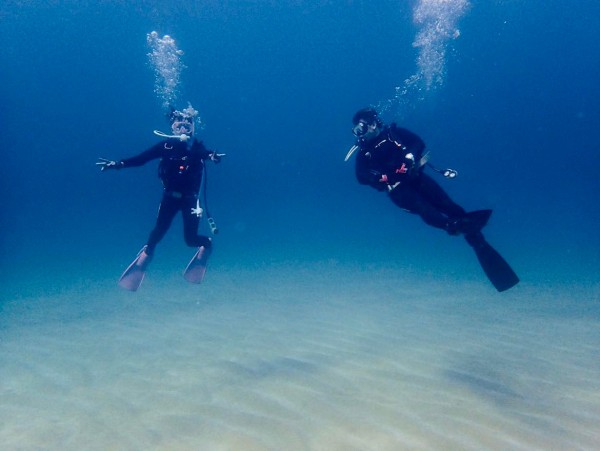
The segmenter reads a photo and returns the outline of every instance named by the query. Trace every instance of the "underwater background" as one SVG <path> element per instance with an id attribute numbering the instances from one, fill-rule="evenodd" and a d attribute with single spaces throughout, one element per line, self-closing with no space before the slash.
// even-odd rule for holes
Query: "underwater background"
<path id="1" fill-rule="evenodd" d="M 139 330 L 158 330 L 166 338 L 179 327 L 161 320 L 183 311 L 190 319 L 197 304 L 218 305 L 206 325 L 221 332 L 196 338 L 235 343 L 236 329 L 225 317 L 260 326 L 251 313 L 254 304 L 271 313 L 259 317 L 263 334 L 278 322 L 293 331 L 291 338 L 282 333 L 279 361 L 287 371 L 305 371 L 290 363 L 288 350 L 310 335 L 314 322 L 333 329 L 344 324 L 343 311 L 357 314 L 347 326 L 358 330 L 371 304 L 381 316 L 369 323 L 385 339 L 372 345 L 387 350 L 398 319 L 409 328 L 421 323 L 426 336 L 445 342 L 445 314 L 456 331 L 470 314 L 506 324 L 515 338 L 544 317 L 568 349 L 586 348 L 580 360 L 566 364 L 586 375 L 590 425 L 599 418 L 597 346 L 600 342 L 600 207 L 598 203 L 600 155 L 600 39 L 600 3 L 596 1 L 455 0 L 221 1 L 3 1 L 0 10 L 0 139 L 2 143 L 0 237 L 0 362 L 5 369 L 14 361 L 28 362 L 20 337 L 76 329 L 93 320 L 89 333 L 101 334 L 116 316 L 144 314 Z M 199 136 L 209 148 L 227 154 L 219 165 L 208 164 L 207 202 L 219 229 L 204 286 L 187 288 L 180 274 L 194 252 L 184 244 L 179 217 L 157 249 L 151 270 L 138 294 L 122 293 L 115 281 L 145 242 L 153 226 L 161 195 L 156 161 L 132 170 L 100 172 L 94 163 L 99 157 L 117 160 L 135 155 L 158 142 L 153 130 L 167 131 L 160 67 L 148 56 L 159 44 L 149 45 L 148 34 L 155 31 L 160 38 L 169 35 L 177 46 L 175 78 L 168 92 L 179 110 L 191 102 L 203 119 Z M 356 182 L 353 161 L 343 161 L 354 142 L 350 122 L 355 110 L 371 105 L 380 109 L 385 122 L 394 122 L 421 135 L 431 152 L 433 165 L 457 169 L 460 176 L 451 181 L 429 172 L 465 210 L 494 209 L 485 236 L 519 274 L 521 283 L 503 295 L 494 292 L 468 246 L 394 206 L 386 196 Z M 4 421 L 23 405 L 18 385 L 29 377 L 24 363 L 0 384 Z M 518 398 L 523 392 L 478 384 L 497 404 Z M 0 437 L 29 449 L 39 443 L 5 425 Z M 594 427 L 559 444 L 587 448 L 600 434 Z M 288 449 L 371 449 L 356 443 L 353 448 L 299 440 Z M 134 449 L 138 444 L 165 443 L 148 438 L 126 443 L 118 438 L 96 444 Z M 81 349 L 40 352 L 50 361 L 62 352 L 87 354 L 87 365 L 95 366 L 93 354 Z M 449 369 L 450 379 L 473 383 L 473 374 Z M 407 442 L 391 440 L 372 449 L 405 449 Z M 472 344 L 478 341 L 476 319 L 462 338 Z M 273 443 L 265 448 L 230 445 L 222 449 L 278 449 Z M 68 378 L 64 394 L 78 398 Z M 499 444 L 474 440 L 473 449 Z M 157 347 L 165 356 L 174 349 L 162 343 Z M 99 411 L 110 418 L 111 406 L 101 404 Z M 216 361 L 224 355 L 205 345 Z M 548 350 L 548 360 L 567 358 Z M 585 321 L 571 329 L 562 321 Z M 252 366 L 252 376 L 270 368 Z M 139 341 L 126 327 L 119 333 Z M 280 320 L 297 313 L 297 323 Z M 199 445 L 193 438 L 180 449 Z M 75 440 L 66 447 L 76 449 L 82 442 Z M 192 349 L 198 342 L 179 343 Z"/>
<path id="2" fill-rule="evenodd" d="M 214 257 L 224 261 L 279 258 L 397 260 L 449 267 L 471 260 L 470 250 L 394 207 L 385 196 L 355 182 L 353 163 L 342 160 L 352 143 L 351 116 L 360 108 L 392 100 L 405 81 L 418 71 L 419 48 L 412 45 L 421 27 L 412 20 L 416 2 L 400 1 L 337 1 L 141 2 L 8 1 L 0 8 L 2 82 L 0 86 L 3 153 L 2 264 L 5 287 L 19 280 L 40 254 L 53 257 L 43 264 L 45 274 L 112 272 L 144 243 L 153 224 L 161 189 L 154 164 L 125 172 L 100 174 L 94 163 L 98 157 L 117 159 L 137 154 L 157 141 L 151 130 L 168 127 L 154 88 L 155 74 L 148 60 L 147 33 L 171 34 L 184 54 L 176 107 L 183 108 L 189 101 L 199 110 L 205 126 L 199 135 L 208 147 L 227 154 L 221 166 L 209 167 L 208 202 L 220 229 Z M 460 14 L 454 20 L 459 38 L 441 39 L 446 51 L 441 84 L 409 92 L 382 116 L 422 135 L 436 165 L 458 169 L 458 180 L 437 180 L 465 209 L 494 208 L 488 239 L 505 255 L 523 279 L 593 283 L 600 268 L 600 209 L 596 200 L 600 115 L 596 108 L 600 95 L 597 79 L 600 51 L 595 32 L 600 7 L 596 1 L 529 3 L 525 1 L 431 1 L 441 18 L 454 3 Z M 159 252 L 171 258 L 182 254 L 180 228 L 176 222 Z"/>

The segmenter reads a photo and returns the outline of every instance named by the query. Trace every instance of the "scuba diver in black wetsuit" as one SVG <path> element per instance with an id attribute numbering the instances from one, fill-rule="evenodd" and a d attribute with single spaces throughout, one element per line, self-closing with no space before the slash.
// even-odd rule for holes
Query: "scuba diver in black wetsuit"
<path id="1" fill-rule="evenodd" d="M 456 178 L 457 172 L 451 169 L 440 170 L 434 167 L 428 162 L 429 156 L 425 149 L 425 142 L 414 133 L 395 124 L 385 125 L 380 119 L 376 110 L 372 108 L 365 108 L 358 111 L 353 118 L 353 132 L 358 140 L 346 155 L 346 162 L 356 150 L 356 176 L 360 184 L 368 185 L 380 191 L 387 191 L 392 201 L 399 207 L 411 213 L 418 214 L 428 225 L 444 230 L 451 235 L 464 235 L 465 239 L 474 249 L 485 272 L 499 291 L 504 291 L 518 282 L 518 278 L 502 258 L 484 239 L 481 230 L 486 224 L 492 212 L 491 210 L 483 210 L 467 212 L 452 200 L 441 187 L 423 170 L 427 166 L 448 178 Z"/>
<path id="2" fill-rule="evenodd" d="M 155 227 L 150 233 L 147 243 L 120 279 L 120 285 L 134 292 L 141 284 L 146 269 L 152 258 L 156 245 L 166 234 L 177 212 L 181 211 L 183 220 L 184 240 L 188 246 L 199 248 L 197 259 L 203 258 L 205 264 L 212 247 L 211 238 L 197 233 L 203 210 L 200 206 L 199 193 L 205 168 L 205 159 L 218 163 L 223 155 L 207 149 L 202 142 L 194 138 L 195 126 L 194 122 L 198 112 L 190 106 L 182 111 L 173 110 L 170 115 L 172 136 L 155 130 L 156 135 L 167 138 L 136 156 L 116 161 L 101 158 L 97 163 L 101 171 L 141 166 L 152 160 L 160 159 L 159 176 L 163 184 L 163 195 L 160 205 Z M 213 234 L 217 231 L 213 220 L 209 216 L 208 220 Z M 199 280 L 185 276 L 190 282 L 199 283 L 203 274 L 203 270 Z"/>
<path id="3" fill-rule="evenodd" d="M 468 214 L 462 207 L 455 203 L 431 177 L 424 173 L 424 168 L 427 163 L 428 155 L 425 151 L 425 143 L 421 138 L 409 130 L 396 126 L 396 124 L 384 125 L 373 108 L 366 108 L 357 112 L 353 118 L 353 132 L 357 138 L 356 175 L 359 183 L 371 186 L 380 191 L 388 191 L 391 200 L 400 208 L 419 215 L 428 225 L 445 230 L 451 235 L 466 234 L 477 232 L 484 226 L 491 213 L 491 209 Z M 445 170 L 447 177 L 456 177 L 456 171 Z"/>

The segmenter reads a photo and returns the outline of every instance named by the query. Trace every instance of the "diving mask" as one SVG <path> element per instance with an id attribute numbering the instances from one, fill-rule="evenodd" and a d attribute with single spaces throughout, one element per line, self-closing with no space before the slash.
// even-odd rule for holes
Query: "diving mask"
<path id="1" fill-rule="evenodd" d="M 183 134 L 190 135 L 194 135 L 194 122 L 199 112 L 193 108 L 189 103 L 188 107 L 182 110 L 183 111 L 176 110 L 172 112 L 171 117 L 172 123 L 171 128 L 173 133 L 179 135 Z"/>
<path id="2" fill-rule="evenodd" d="M 358 138 L 362 138 L 363 137 L 368 133 L 370 125 L 367 123 L 361 120 L 355 125 L 352 129 L 353 134 Z"/>
<path id="3" fill-rule="evenodd" d="M 195 120 L 198 115 L 198 111 L 193 108 L 190 103 L 189 106 L 181 111 L 177 110 L 173 110 L 170 115 L 172 135 L 168 135 L 155 129 L 154 133 L 158 136 L 169 138 L 178 138 L 182 141 L 187 141 L 194 135 L 195 129 Z"/>
<path id="4" fill-rule="evenodd" d="M 178 135 L 184 134 L 187 135 L 193 135 L 194 131 L 194 125 L 193 120 L 191 121 L 186 118 L 182 118 L 181 120 L 177 120 L 172 123 L 171 128 L 173 134 Z"/>

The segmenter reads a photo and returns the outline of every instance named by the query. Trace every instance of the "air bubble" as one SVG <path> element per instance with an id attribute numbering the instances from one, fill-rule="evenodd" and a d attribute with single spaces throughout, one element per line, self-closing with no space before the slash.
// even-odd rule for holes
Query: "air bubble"
<path id="1" fill-rule="evenodd" d="M 154 31 L 147 35 L 147 41 L 151 51 L 148 56 L 155 75 L 155 85 L 154 90 L 162 104 L 163 108 L 167 109 L 176 103 L 181 77 L 181 73 L 185 66 L 180 58 L 183 54 L 183 51 L 179 50 L 174 39 L 170 35 L 165 35 L 160 39 L 158 32 Z"/>

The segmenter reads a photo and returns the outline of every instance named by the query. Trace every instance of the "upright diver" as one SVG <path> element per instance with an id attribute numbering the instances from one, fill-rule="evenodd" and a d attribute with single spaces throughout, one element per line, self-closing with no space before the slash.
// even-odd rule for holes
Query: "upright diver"
<path id="1" fill-rule="evenodd" d="M 212 243 L 210 237 L 198 234 L 198 229 L 203 210 L 200 205 L 200 190 L 205 169 L 205 159 L 218 163 L 223 155 L 206 148 L 202 142 L 195 139 L 195 122 L 198 112 L 190 105 L 182 111 L 171 109 L 170 118 L 172 135 L 157 131 L 153 132 L 164 139 L 139 155 L 117 161 L 100 158 L 96 163 L 102 171 L 142 166 L 151 160 L 160 159 L 158 173 L 163 185 L 163 194 L 159 209 L 155 227 L 151 232 L 147 241 L 134 260 L 119 279 L 119 285 L 127 290 L 136 291 L 142 282 L 147 268 L 153 256 L 156 245 L 166 234 L 177 212 L 182 211 L 184 239 L 187 245 L 198 249 L 185 271 L 184 276 L 189 282 L 200 283 L 203 278 L 207 261 L 212 249 Z M 208 220 L 213 234 L 217 230 L 210 216 Z"/>

